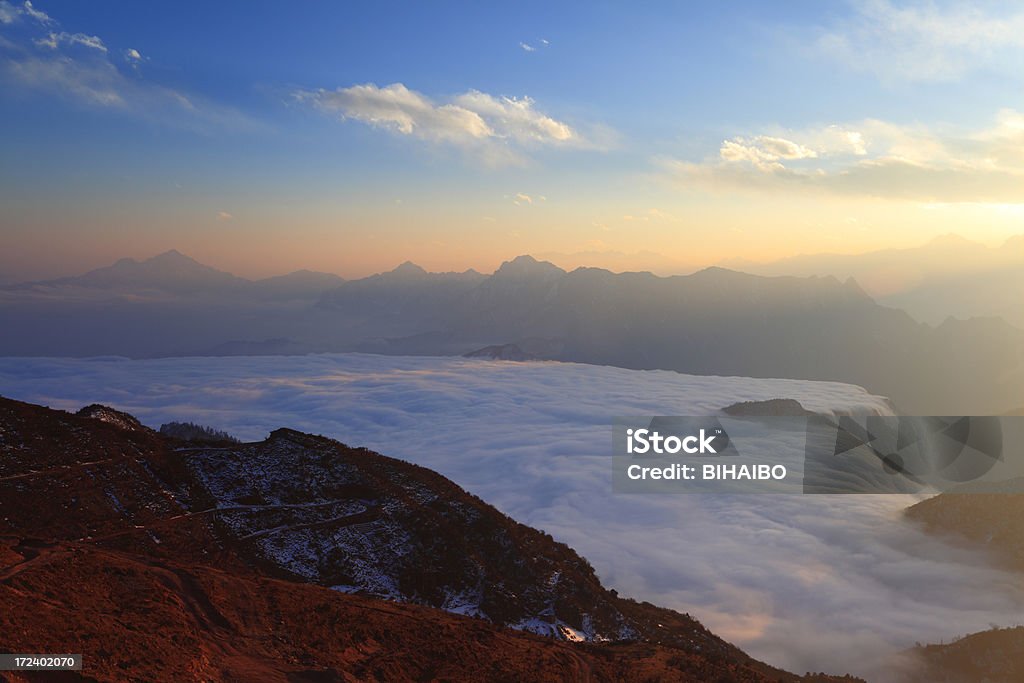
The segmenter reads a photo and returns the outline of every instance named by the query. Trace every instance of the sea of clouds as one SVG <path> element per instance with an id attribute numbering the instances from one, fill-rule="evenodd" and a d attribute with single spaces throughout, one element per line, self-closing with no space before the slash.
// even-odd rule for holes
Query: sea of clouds
<path id="1" fill-rule="evenodd" d="M 173 420 L 201 422 L 253 441 L 281 425 L 322 434 L 433 468 L 518 520 L 551 533 L 589 558 L 605 584 L 626 595 L 694 614 L 712 630 L 761 659 L 794 671 L 854 672 L 880 681 L 892 654 L 919 642 L 936 642 L 991 627 L 1017 624 L 1024 604 L 1019 577 L 987 566 L 984 557 L 924 535 L 901 520 L 901 510 L 916 500 L 908 496 L 713 495 L 613 494 L 611 490 L 611 424 L 616 415 L 707 415 L 738 401 L 793 397 L 813 411 L 888 411 L 887 402 L 856 387 L 837 383 L 689 376 L 667 371 L 639 371 L 566 363 L 513 363 L 462 359 L 335 354 L 312 356 L 148 359 L 0 359 L 0 395 L 69 410 L 97 401 L 131 413 L 152 427 Z"/>

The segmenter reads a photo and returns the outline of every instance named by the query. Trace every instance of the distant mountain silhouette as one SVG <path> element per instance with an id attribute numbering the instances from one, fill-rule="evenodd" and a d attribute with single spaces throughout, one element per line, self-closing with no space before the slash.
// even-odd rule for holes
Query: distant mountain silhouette
<path id="1" fill-rule="evenodd" d="M 363 330 L 362 340 L 381 338 L 404 337 L 435 330 L 438 323 L 466 293 L 488 278 L 472 269 L 461 273 L 430 273 L 408 261 L 391 271 L 348 282 L 322 295 L 316 304 L 321 310 L 345 311 L 345 324 L 351 329 Z"/>
<path id="2" fill-rule="evenodd" d="M 173 251 L 143 262 L 125 261 L 76 278 L 0 290 L 0 325 L 17 333 L 0 337 L 0 355 L 126 355 L 130 356 L 287 353 L 338 351 L 457 356 L 485 347 L 512 344 L 531 357 L 645 369 L 667 369 L 690 373 L 841 381 L 856 384 L 893 399 L 900 410 L 920 414 L 999 414 L 1024 403 L 1024 332 L 997 318 L 945 321 L 937 327 L 919 323 L 903 311 L 878 304 L 852 278 L 842 281 L 834 276 L 766 277 L 715 267 L 686 276 L 660 277 L 647 273 L 616 273 L 592 267 L 568 271 L 524 255 L 506 262 L 490 276 L 476 272 L 432 273 L 408 262 L 388 272 L 338 284 L 332 275 L 299 273 L 254 283 L 204 266 Z"/>
<path id="3" fill-rule="evenodd" d="M 534 360 L 537 358 L 526 353 L 515 344 L 505 344 L 488 346 L 462 355 L 467 358 L 480 358 L 494 360 L 517 361 L 525 361 Z"/>
<path id="4" fill-rule="evenodd" d="M 252 289 L 258 293 L 273 299 L 310 299 L 329 289 L 339 286 L 344 282 L 344 278 L 334 274 L 312 271 L 304 269 L 290 273 L 258 280 L 252 282 Z"/>
<path id="5" fill-rule="evenodd" d="M 55 286 L 74 286 L 104 289 L 134 290 L 157 289 L 166 291 L 188 293 L 225 289 L 239 288 L 247 284 L 246 280 L 202 264 L 176 250 L 170 250 L 140 262 L 130 258 L 121 259 L 111 266 L 100 268 L 79 276 L 65 278 L 36 284 Z"/>
<path id="6" fill-rule="evenodd" d="M 937 327 L 918 324 L 907 313 L 877 304 L 852 279 L 842 283 L 834 277 L 763 277 L 713 267 L 688 276 L 659 277 L 646 273 L 617 273 L 586 267 L 569 272 L 526 256 L 504 263 L 491 277 L 434 276 L 437 291 L 427 294 L 426 279 L 412 287 L 371 279 L 348 283 L 323 296 L 318 306 L 335 312 L 340 320 L 365 321 L 372 315 L 393 337 L 366 350 L 404 353 L 445 354 L 462 345 L 461 353 L 491 345 L 514 344 L 532 356 L 641 369 L 672 369 L 689 373 L 832 380 L 854 383 L 893 398 L 902 410 L 926 413 L 1002 411 L 1024 401 L 1024 333 L 996 319 L 947 322 Z"/>
<path id="7" fill-rule="evenodd" d="M 1024 328 L 1024 234 L 1010 238 L 1001 247 L 991 248 L 954 234 L 937 237 L 921 247 L 883 250 L 860 254 L 817 254 L 796 256 L 768 263 L 735 260 L 724 263 L 746 272 L 770 276 L 785 275 L 800 276 L 831 275 L 841 278 L 853 277 L 881 303 L 905 309 L 917 319 L 925 322 L 938 323 L 949 317 L 1000 316 L 1016 326 Z"/>
<path id="8" fill-rule="evenodd" d="M 259 280 L 248 280 L 203 264 L 173 249 L 141 261 L 130 258 L 121 259 L 112 265 L 96 269 L 81 275 L 17 285 L 16 289 L 58 290 L 76 288 L 100 290 L 116 295 L 139 295 L 154 291 L 184 296 L 242 296 L 271 299 L 309 299 L 344 282 L 343 278 L 333 274 L 303 270 Z"/>

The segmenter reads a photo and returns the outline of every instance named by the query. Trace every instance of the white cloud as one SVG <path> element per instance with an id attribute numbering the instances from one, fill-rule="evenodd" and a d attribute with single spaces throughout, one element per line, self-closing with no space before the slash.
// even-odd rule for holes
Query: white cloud
<path id="1" fill-rule="evenodd" d="M 609 456 L 610 421 L 617 415 L 707 414 L 737 401 L 792 396 L 810 409 L 849 408 L 884 409 L 884 403 L 855 387 L 836 383 L 690 376 L 669 371 L 640 371 L 562 363 L 496 363 L 455 358 L 418 358 L 344 354 L 335 355 L 127 360 L 105 359 L 0 359 L 0 383 L 6 396 L 74 410 L 95 400 L 130 412 L 152 426 L 173 420 L 206 423 L 246 439 L 260 439 L 280 425 L 326 435 L 437 470 L 521 522 L 540 528 L 572 546 L 592 562 L 602 580 L 620 593 L 690 613 L 755 656 L 796 671 L 849 671 L 877 681 L 874 668 L 885 656 L 920 641 L 929 642 L 1019 621 L 1024 601 L 1018 576 L 983 566 L 983 558 L 924 535 L 902 521 L 901 509 L 911 501 L 905 496 L 671 495 L 613 494 Z"/>
<path id="2" fill-rule="evenodd" d="M 431 140 L 443 140 L 476 139 L 489 137 L 492 133 L 485 122 L 475 113 L 450 105 L 437 106 L 423 95 L 408 89 L 400 83 L 379 88 L 371 83 L 329 92 L 304 93 L 302 98 L 311 99 L 323 110 L 407 135 L 412 135 Z"/>
<path id="3" fill-rule="evenodd" d="M 56 22 L 44 12 L 35 8 L 30 0 L 25 0 L 22 11 L 28 16 L 40 23 L 46 25 L 54 23 Z"/>
<path id="4" fill-rule="evenodd" d="M 921 126 L 903 126 L 871 119 L 852 124 L 778 134 L 734 137 L 722 142 L 716 158 L 698 161 L 670 159 L 659 162 L 673 177 L 687 187 L 726 191 L 776 191 L 825 192 L 933 202 L 987 202 L 1024 203 L 1024 115 L 1014 110 L 1002 110 L 991 126 L 976 131 L 959 131 Z"/>
<path id="5" fill-rule="evenodd" d="M 763 152 L 770 155 L 774 158 L 785 159 L 794 159 L 813 158 L 817 156 L 817 153 L 804 147 L 798 143 L 782 138 L 767 136 L 758 136 L 754 142 Z"/>
<path id="6" fill-rule="evenodd" d="M 219 221 L 225 222 L 229 221 L 233 221 L 235 217 L 230 213 L 226 211 L 218 211 L 215 218 Z"/>
<path id="7" fill-rule="evenodd" d="M 235 129 L 253 127 L 253 122 L 235 110 L 193 98 L 177 90 L 126 75 L 110 58 L 107 45 L 101 37 L 84 33 L 62 31 L 57 21 L 27 2 L 19 6 L 0 0 L 0 24 L 23 23 L 20 27 L 2 40 L 3 53 L 0 57 L 0 85 L 51 93 L 91 106 L 114 109 L 174 125 L 204 129 L 229 125 Z M 131 48 L 121 53 L 131 67 L 144 59 L 138 50 Z"/>
<path id="8" fill-rule="evenodd" d="M 308 102 L 326 112 L 400 134 L 438 143 L 452 144 L 477 153 L 486 160 L 498 163 L 519 160 L 518 149 L 538 146 L 585 145 L 586 141 L 572 127 L 537 110 L 532 98 L 496 97 L 473 89 L 441 104 L 399 82 L 383 87 L 371 83 L 333 90 L 300 91 L 293 94 L 299 101 Z"/>
<path id="9" fill-rule="evenodd" d="M 23 17 L 27 17 L 42 25 L 50 25 L 56 23 L 46 13 L 36 9 L 29 0 L 27 0 L 20 5 L 12 3 L 7 0 L 0 0 L 0 24 L 8 25 L 17 22 Z"/>
<path id="10" fill-rule="evenodd" d="M 19 10 L 8 2 L 4 0 L 0 0 L 0 24 L 11 24 L 15 22 L 19 14 Z"/>
<path id="11" fill-rule="evenodd" d="M 109 63 L 99 61 L 85 62 L 70 59 L 26 57 L 20 60 L 11 60 L 3 68 L 5 75 L 26 87 L 53 91 L 91 105 L 122 108 L 127 106 L 123 76 Z"/>
<path id="12" fill-rule="evenodd" d="M 817 156 L 815 152 L 796 143 L 785 139 L 765 136 L 759 136 L 749 141 L 741 137 L 724 141 L 719 152 L 721 159 L 727 162 L 737 162 L 746 161 L 763 170 L 780 169 L 784 167 L 779 160 L 813 158 Z"/>
<path id="13" fill-rule="evenodd" d="M 868 153 L 863 132 L 836 125 L 831 125 L 821 129 L 806 131 L 802 134 L 803 143 L 815 151 L 815 155 L 851 154 L 862 156 Z"/>
<path id="14" fill-rule="evenodd" d="M 530 53 L 535 52 L 539 49 L 542 49 L 550 46 L 550 42 L 546 39 L 541 38 L 536 44 L 532 44 L 522 41 L 519 44 L 520 48 L 525 51 Z"/>
<path id="15" fill-rule="evenodd" d="M 53 49 L 57 49 L 59 45 L 63 44 L 70 45 L 79 45 L 100 51 L 106 53 L 107 49 L 102 40 L 98 37 L 80 33 L 75 33 L 59 32 L 61 33 L 50 32 L 47 37 L 35 39 L 34 43 L 39 46 Z"/>
<path id="16" fill-rule="evenodd" d="M 531 196 L 524 193 L 517 193 L 513 198 L 513 203 L 518 204 L 533 204 L 533 199 Z"/>
<path id="17" fill-rule="evenodd" d="M 579 135 L 567 124 L 542 113 L 536 109 L 534 100 L 528 97 L 517 98 L 511 97 L 496 97 L 476 90 L 472 90 L 455 98 L 456 105 L 474 112 L 488 121 L 497 137 L 513 140 L 517 142 L 534 142 L 544 144 L 560 144 L 574 142 Z"/>
<path id="18" fill-rule="evenodd" d="M 854 4 L 854 14 L 821 31 L 813 42 L 818 51 L 856 70 L 872 72 L 884 80 L 949 81 L 958 79 L 974 70 L 988 66 L 1014 68 L 1020 65 L 1019 55 L 1012 61 L 1007 61 L 1007 55 L 1024 47 L 1024 14 L 1019 5 L 1009 4 L 1010 11 L 998 12 L 978 3 L 914 2 L 898 6 L 887 0 L 863 0 Z"/>

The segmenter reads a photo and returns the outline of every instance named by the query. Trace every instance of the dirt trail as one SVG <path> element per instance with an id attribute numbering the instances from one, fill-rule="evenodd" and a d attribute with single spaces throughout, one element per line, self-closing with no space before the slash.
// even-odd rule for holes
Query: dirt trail
<path id="1" fill-rule="evenodd" d="M 326 527 L 330 526 L 345 527 L 374 521 L 380 516 L 381 506 L 372 506 L 360 512 L 328 519 L 292 525 L 285 525 L 268 529 L 260 530 L 239 538 L 239 540 L 246 540 L 283 532 Z"/>
<path id="2" fill-rule="evenodd" d="M 86 462 L 59 465 L 41 470 L 32 470 L 17 474 L 0 477 L 0 482 L 48 475 L 59 472 L 66 472 L 91 466 L 106 464 L 119 460 L 129 458 L 123 455 Z"/>
<path id="3" fill-rule="evenodd" d="M 0 583 L 5 583 L 11 578 L 32 567 L 41 565 L 71 554 L 69 549 L 60 546 L 56 543 L 52 543 L 30 539 L 18 540 L 16 545 L 10 546 L 11 550 L 22 556 L 23 560 L 7 567 L 0 571 Z"/>
<path id="4" fill-rule="evenodd" d="M 346 501 L 328 501 L 319 503 L 251 505 L 235 505 L 211 508 L 192 512 L 186 512 L 157 520 L 145 525 L 134 525 L 130 528 L 102 535 L 77 538 L 74 542 L 89 543 L 97 543 L 135 533 L 154 531 L 175 522 L 224 512 L 245 511 L 269 511 L 279 509 L 307 509 L 341 504 Z M 362 511 L 322 520 L 291 525 L 286 525 L 260 530 L 239 538 L 238 540 L 245 540 L 288 531 L 318 528 L 335 525 L 341 527 L 370 522 L 378 519 L 382 506 L 372 505 Z"/>

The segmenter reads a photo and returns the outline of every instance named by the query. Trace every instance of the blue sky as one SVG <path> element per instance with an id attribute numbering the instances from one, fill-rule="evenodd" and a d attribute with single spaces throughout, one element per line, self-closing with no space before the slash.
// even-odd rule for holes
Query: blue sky
<path id="1" fill-rule="evenodd" d="M 854 250 L 920 242 L 950 229 L 995 244 L 1015 231 L 1024 197 L 1024 136 L 1021 132 L 1024 9 L 1014 5 L 864 2 L 710 3 L 517 3 L 356 3 L 20 2 L 0 0 L 0 152 L 4 232 L 13 246 L 0 256 L 0 276 L 6 279 L 73 272 L 125 255 L 144 256 L 172 246 L 245 274 L 267 274 L 305 266 L 351 274 L 374 272 L 410 257 L 434 268 L 492 267 L 516 253 L 531 252 L 566 261 L 606 258 L 654 269 L 684 269 L 715 260 L 695 253 L 699 244 L 723 257 L 773 257 L 806 250 Z"/>

